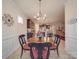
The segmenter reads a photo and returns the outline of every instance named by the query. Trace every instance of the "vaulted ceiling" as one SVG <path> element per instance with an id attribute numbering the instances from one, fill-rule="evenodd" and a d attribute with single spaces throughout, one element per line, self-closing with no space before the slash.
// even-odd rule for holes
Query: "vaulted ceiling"
<path id="1" fill-rule="evenodd" d="M 41 6 L 42 14 L 46 14 L 47 15 L 46 20 L 41 20 L 37 22 L 42 23 L 51 23 L 60 22 L 64 22 L 64 5 L 65 1 L 63 0 L 42 0 L 42 6 L 41 4 L 42 8 Z M 34 20 L 35 22 L 36 20 L 34 18 L 34 16 L 38 13 L 39 7 L 38 8 L 39 2 L 38 0 L 13 0 L 13 1 L 18 7 L 19 8 L 20 8 L 23 13 L 28 17 L 26 18 L 30 18 Z"/>

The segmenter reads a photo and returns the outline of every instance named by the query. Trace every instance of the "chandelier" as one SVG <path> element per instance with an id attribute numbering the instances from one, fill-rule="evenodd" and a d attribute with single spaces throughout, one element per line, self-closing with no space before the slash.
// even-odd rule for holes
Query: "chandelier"
<path id="1" fill-rule="evenodd" d="M 41 1 L 43 0 L 39 0 L 39 11 L 36 16 L 34 16 L 35 19 L 40 20 L 45 20 L 46 18 L 46 14 L 43 15 L 41 9 Z"/>

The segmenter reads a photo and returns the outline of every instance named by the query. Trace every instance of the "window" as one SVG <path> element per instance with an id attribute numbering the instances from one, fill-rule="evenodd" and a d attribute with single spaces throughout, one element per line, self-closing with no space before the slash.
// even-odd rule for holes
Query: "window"
<path id="1" fill-rule="evenodd" d="M 17 16 L 18 22 L 18 23 L 23 24 L 23 18 L 21 16 Z"/>

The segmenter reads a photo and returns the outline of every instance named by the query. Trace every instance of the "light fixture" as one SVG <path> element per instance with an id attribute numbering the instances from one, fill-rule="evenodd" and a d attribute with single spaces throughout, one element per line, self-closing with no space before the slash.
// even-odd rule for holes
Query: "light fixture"
<path id="1" fill-rule="evenodd" d="M 38 0 L 39 2 L 39 11 L 36 16 L 34 16 L 35 19 L 40 20 L 45 20 L 46 18 L 46 14 L 43 15 L 41 9 L 41 1 L 43 0 Z"/>

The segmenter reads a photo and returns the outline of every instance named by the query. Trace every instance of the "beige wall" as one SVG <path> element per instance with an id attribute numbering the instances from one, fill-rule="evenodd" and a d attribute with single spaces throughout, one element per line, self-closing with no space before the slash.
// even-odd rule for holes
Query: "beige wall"
<path id="1" fill-rule="evenodd" d="M 70 54 L 75 57 L 77 57 L 77 24 L 74 20 L 77 16 L 77 1 L 75 0 L 67 0 L 65 7 L 65 41 L 66 39 L 65 44 L 66 51 Z"/>
<path id="2" fill-rule="evenodd" d="M 18 35 L 24 33 L 28 32 L 26 30 L 26 24 L 27 26 L 26 22 L 27 24 L 26 20 L 26 16 L 25 18 L 23 14 L 14 2 L 10 0 L 3 0 L 2 3 L 3 4 L 2 7 L 3 7 L 2 10 L 2 14 L 7 13 L 11 15 L 13 17 L 14 23 L 11 27 L 9 27 L 5 24 L 2 23 L 2 46 L 3 44 L 2 49 L 3 59 L 4 59 L 17 49 L 19 46 Z M 23 17 L 23 24 L 18 24 L 17 20 L 17 16 L 19 16 Z"/>

